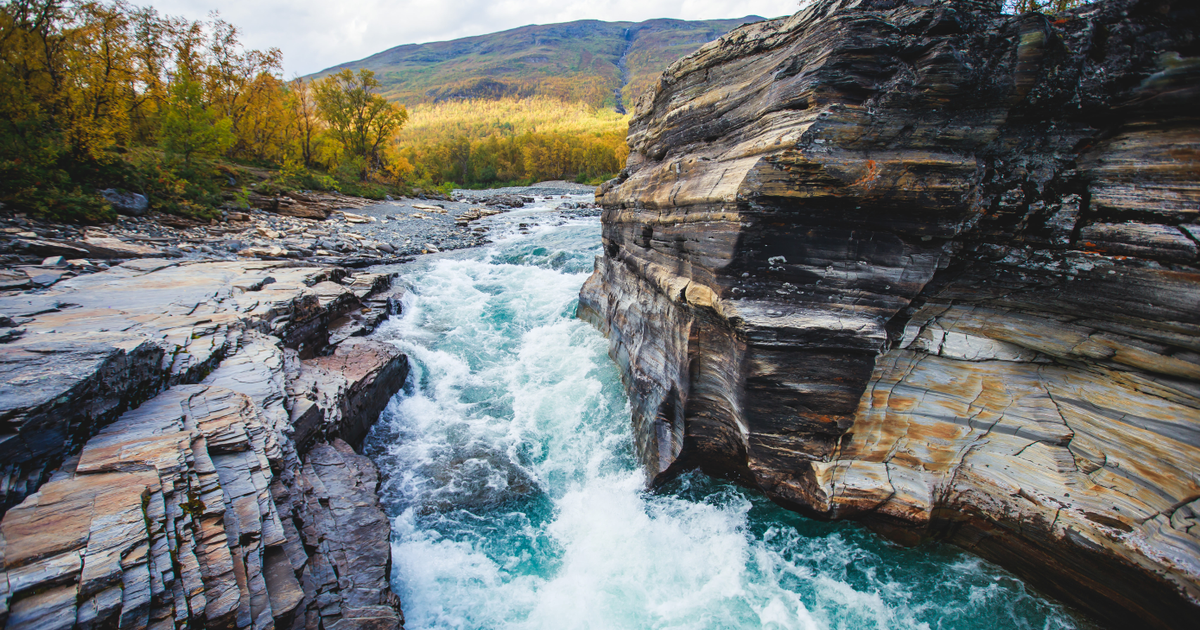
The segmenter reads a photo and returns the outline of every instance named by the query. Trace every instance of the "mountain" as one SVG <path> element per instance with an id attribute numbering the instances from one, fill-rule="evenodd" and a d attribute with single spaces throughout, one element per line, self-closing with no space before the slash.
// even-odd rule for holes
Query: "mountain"
<path id="1" fill-rule="evenodd" d="M 312 75 L 317 78 L 348 68 L 374 70 L 386 96 L 407 106 L 452 99 L 545 95 L 624 111 L 671 63 L 742 24 L 764 20 L 756 15 L 738 19 L 694 21 L 657 19 L 640 22 L 610 22 L 588 20 L 546 25 L 531 25 L 497 33 L 441 42 L 402 45 L 357 61 L 341 64 Z"/>

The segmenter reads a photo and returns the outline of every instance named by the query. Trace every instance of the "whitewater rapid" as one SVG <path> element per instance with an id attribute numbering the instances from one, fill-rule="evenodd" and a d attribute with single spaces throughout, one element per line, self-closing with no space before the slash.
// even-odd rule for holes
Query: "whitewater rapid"
<path id="1" fill-rule="evenodd" d="M 886 542 L 857 525 L 817 523 L 776 507 L 754 492 L 693 473 L 651 493 L 633 457 L 629 407 L 617 372 L 599 332 L 574 317 L 578 292 L 600 250 L 598 219 L 565 219 L 546 201 L 496 219 L 494 245 L 424 258 L 398 269 L 407 288 L 403 314 L 388 321 L 375 334 L 407 352 L 413 369 L 404 389 L 391 400 L 365 447 L 380 467 L 384 479 L 381 495 L 393 521 L 393 586 L 401 597 L 408 629 L 714 629 L 737 628 L 804 629 L 1059 629 L 1084 627 L 1062 608 L 1037 596 L 1010 574 L 954 548 L 935 544 L 906 549 Z"/>

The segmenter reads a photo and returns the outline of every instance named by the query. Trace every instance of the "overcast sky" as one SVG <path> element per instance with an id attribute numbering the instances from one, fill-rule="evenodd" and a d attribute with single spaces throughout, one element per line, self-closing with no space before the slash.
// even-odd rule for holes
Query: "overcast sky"
<path id="1" fill-rule="evenodd" d="M 356 60 L 401 44 L 440 41 L 495 32 L 530 24 L 546 24 L 585 19 L 612 21 L 637 21 L 664 17 L 686 19 L 736 18 L 754 14 L 772 18 L 796 12 L 798 0 L 504 0 L 133 0 L 133 5 L 152 5 L 162 13 L 203 20 L 214 9 L 242 31 L 241 41 L 250 48 L 280 47 L 284 56 L 285 78 L 312 73 L 346 61 Z"/>

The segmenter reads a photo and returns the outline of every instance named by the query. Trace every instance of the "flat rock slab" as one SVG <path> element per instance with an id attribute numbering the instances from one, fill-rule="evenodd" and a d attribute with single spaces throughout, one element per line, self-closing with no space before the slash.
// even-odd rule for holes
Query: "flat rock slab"
<path id="1" fill-rule="evenodd" d="M 323 302 L 311 286 L 353 280 L 340 268 L 261 261 L 186 262 L 145 259 L 129 261 L 104 272 L 62 280 L 49 291 L 0 297 L 0 314 L 22 330 L 0 343 L 0 409 L 0 477 L 5 493 L 2 506 L 8 508 L 36 489 L 62 458 L 81 447 L 78 436 L 87 436 L 169 384 L 199 381 L 237 348 L 232 344 L 238 331 L 253 330 L 285 339 L 285 344 L 311 354 L 328 344 L 328 322 L 342 317 L 348 308 L 386 314 L 386 305 L 364 305 L 349 288 L 342 288 L 348 298 Z"/>

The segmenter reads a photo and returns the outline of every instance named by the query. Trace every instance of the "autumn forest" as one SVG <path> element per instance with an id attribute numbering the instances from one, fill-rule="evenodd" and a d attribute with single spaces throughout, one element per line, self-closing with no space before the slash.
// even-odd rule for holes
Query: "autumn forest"
<path id="1" fill-rule="evenodd" d="M 371 69 L 344 70 L 313 80 L 284 78 L 280 50 L 248 50 L 240 41 L 237 27 L 214 15 L 204 22 L 172 17 L 122 1 L 15 0 L 0 6 L 0 202 L 12 210 L 60 220 L 97 221 L 112 218 L 112 210 L 98 191 L 113 188 L 147 195 L 154 210 L 203 219 L 217 217 L 220 208 L 242 204 L 249 193 L 271 194 L 288 190 L 318 189 L 376 198 L 386 195 L 557 179 L 597 182 L 615 173 L 624 164 L 627 117 L 608 110 L 543 97 L 414 105 L 412 111 L 381 96 L 380 83 Z"/>

